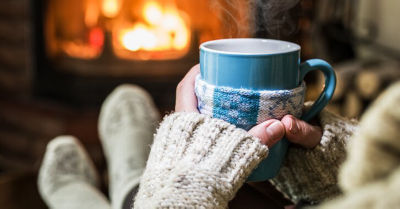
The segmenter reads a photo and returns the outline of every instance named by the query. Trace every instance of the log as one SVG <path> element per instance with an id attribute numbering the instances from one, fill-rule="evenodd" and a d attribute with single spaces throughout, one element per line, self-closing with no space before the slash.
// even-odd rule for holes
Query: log
<path id="1" fill-rule="evenodd" d="M 349 118 L 358 118 L 362 112 L 363 108 L 363 104 L 361 99 L 355 91 L 351 91 L 346 94 L 344 102 L 342 109 L 342 115 Z"/>
<path id="2" fill-rule="evenodd" d="M 346 62 L 333 66 L 335 71 L 337 79 L 336 88 L 332 100 L 336 102 L 342 99 L 349 88 L 353 88 L 353 81 L 356 74 L 362 70 L 362 63 L 359 61 L 350 61 Z M 307 91 L 306 100 L 315 100 L 321 93 L 323 87 L 325 83 L 325 78 L 322 73 L 316 74 L 315 82 L 311 84 L 307 84 Z"/>
<path id="3" fill-rule="evenodd" d="M 369 100 L 373 99 L 386 87 L 391 83 L 400 80 L 400 67 L 398 63 L 393 62 L 389 63 L 385 63 L 381 65 L 374 67 L 368 69 L 364 71 L 359 73 L 356 77 L 355 82 L 356 88 L 362 98 Z"/>
<path id="4" fill-rule="evenodd" d="M 337 114 L 339 115 L 343 114 L 341 112 L 341 105 L 334 103 L 329 103 L 326 107 L 327 110 L 329 111 Z"/>
<path id="5" fill-rule="evenodd" d="M 315 84 L 307 84 L 306 94 L 305 97 L 305 101 L 315 101 L 320 95 L 323 89 L 323 85 Z"/>
<path id="6" fill-rule="evenodd" d="M 382 83 L 381 82 L 380 76 L 378 75 L 378 71 L 372 70 L 368 70 L 370 71 L 365 71 L 359 74 L 356 79 L 355 81 L 357 89 L 362 97 L 367 99 L 371 99 L 377 95 L 381 88 Z"/>
<path id="7" fill-rule="evenodd" d="M 348 90 L 348 89 L 353 87 L 353 81 L 356 74 L 362 70 L 362 63 L 358 61 L 350 61 L 352 62 L 348 62 L 337 65 L 334 66 L 335 74 L 336 72 L 337 82 L 335 92 L 332 98 L 332 101 L 336 101 L 341 99 Z"/>

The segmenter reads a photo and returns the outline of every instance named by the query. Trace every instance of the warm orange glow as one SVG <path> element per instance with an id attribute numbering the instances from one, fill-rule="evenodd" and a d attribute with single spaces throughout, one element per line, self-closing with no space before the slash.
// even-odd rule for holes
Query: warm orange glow
<path id="1" fill-rule="evenodd" d="M 121 33 L 121 38 L 120 40 L 125 48 L 131 51 L 136 51 L 140 49 L 150 49 L 150 50 L 155 47 L 156 47 L 157 42 L 157 38 L 153 32 L 153 31 L 149 30 L 145 25 L 141 24 L 137 24 L 131 29 L 126 30 Z"/>
<path id="2" fill-rule="evenodd" d="M 46 38 L 48 48 L 54 56 L 59 55 L 82 59 L 91 59 L 102 58 L 103 50 L 105 55 L 113 53 L 119 58 L 141 60 L 158 60 L 177 59 L 186 55 L 190 49 L 192 36 L 191 31 L 193 26 L 197 31 L 198 22 L 191 22 L 189 25 L 189 14 L 193 13 L 186 7 L 191 4 L 184 0 L 145 0 L 141 1 L 127 0 L 91 0 L 77 1 L 71 4 L 69 0 L 57 0 L 52 3 L 53 10 L 49 10 L 47 15 Z M 194 10 L 197 10 L 197 6 L 193 6 Z M 202 38 L 201 34 L 197 37 Z"/>
<path id="3" fill-rule="evenodd" d="M 99 16 L 99 8 L 97 4 L 96 0 L 88 0 L 87 3 L 85 11 L 84 18 L 85 25 L 89 27 L 93 27 L 97 25 Z"/>
<path id="4" fill-rule="evenodd" d="M 187 27 L 185 27 L 185 23 L 184 21 L 179 15 L 176 11 L 169 11 L 165 13 L 163 22 L 162 23 L 162 27 L 167 31 L 168 31 L 171 36 L 173 36 L 172 44 L 173 48 L 179 50 L 185 48 L 185 47 L 188 43 L 189 37 L 190 36 L 189 31 Z"/>
<path id="5" fill-rule="evenodd" d="M 102 0 L 102 14 L 106 17 L 111 18 L 116 17 L 119 12 L 121 8 L 121 0 Z"/>
<path id="6" fill-rule="evenodd" d="M 154 25 L 155 25 L 159 24 L 162 19 L 163 15 L 162 12 L 162 8 L 155 2 L 148 2 L 144 7 L 143 11 L 143 15 L 146 21 L 151 24 Z"/>
<path id="7" fill-rule="evenodd" d="M 60 46 L 67 55 L 71 57 L 87 59 L 91 59 L 96 57 L 99 56 L 102 51 L 102 48 L 104 44 L 104 34 L 102 29 L 98 27 L 97 27 L 90 29 L 88 35 L 88 42 L 78 41 L 80 40 L 72 41 L 68 41 L 62 42 Z"/>
<path id="8" fill-rule="evenodd" d="M 103 32 L 101 28 L 92 28 L 89 33 L 89 34 L 88 40 L 90 45 L 91 46 L 96 49 L 100 50 L 102 47 L 104 43 L 104 36 Z"/>
<path id="9" fill-rule="evenodd" d="M 173 8 L 163 9 L 160 5 L 153 1 L 146 3 L 143 9 L 143 16 L 144 22 L 137 22 L 132 28 L 120 29 L 118 32 L 118 39 L 123 48 L 130 51 L 140 51 L 138 50 L 151 51 L 176 50 L 183 50 L 188 46 L 190 39 L 190 33 L 188 25 L 179 11 Z"/>
<path id="10" fill-rule="evenodd" d="M 101 51 L 97 48 L 92 47 L 89 45 L 83 43 L 71 42 L 64 42 L 60 45 L 63 50 L 68 56 L 77 58 L 90 59 L 97 57 Z"/>

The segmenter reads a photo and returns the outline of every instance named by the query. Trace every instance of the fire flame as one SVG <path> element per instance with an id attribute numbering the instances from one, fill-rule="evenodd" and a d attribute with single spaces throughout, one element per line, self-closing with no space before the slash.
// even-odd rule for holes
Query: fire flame
<path id="1" fill-rule="evenodd" d="M 133 27 L 120 30 L 118 36 L 119 41 L 126 50 L 133 51 L 143 50 L 148 51 L 179 50 L 184 49 L 188 44 L 190 40 L 190 34 L 188 26 L 181 13 L 176 9 L 172 7 L 163 9 L 160 5 L 153 1 L 150 1 L 145 4 L 142 15 L 144 21 L 135 23 Z"/>
<path id="2" fill-rule="evenodd" d="M 121 4 L 120 0 L 102 0 L 102 13 L 105 17 L 112 18 L 116 17 L 119 12 L 121 8 Z"/>
<path id="3" fill-rule="evenodd" d="M 87 59 L 92 59 L 97 57 L 101 54 L 109 33 L 112 33 L 112 41 L 114 53 L 121 58 L 136 59 L 146 60 L 147 59 L 172 59 L 180 57 L 187 53 L 189 49 L 190 37 L 191 36 L 186 14 L 177 9 L 173 0 L 160 3 L 154 0 L 146 0 L 142 7 L 138 8 L 134 8 L 132 17 L 126 12 L 133 12 L 122 7 L 123 0 L 86 0 L 84 5 L 84 15 L 82 20 L 86 27 L 78 38 L 65 38 L 65 40 L 60 40 L 60 49 L 69 56 Z"/>

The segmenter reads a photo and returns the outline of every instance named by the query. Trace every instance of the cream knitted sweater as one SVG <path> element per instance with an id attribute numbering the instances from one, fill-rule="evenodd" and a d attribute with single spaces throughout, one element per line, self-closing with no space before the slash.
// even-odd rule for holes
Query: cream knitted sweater
<path id="1" fill-rule="evenodd" d="M 196 113 L 176 113 L 164 118 L 154 139 L 147 165 L 142 177 L 139 190 L 136 196 L 135 207 L 144 209 L 159 208 L 226 208 L 228 201 L 232 199 L 247 177 L 260 161 L 268 155 L 268 148 L 260 143 L 258 139 L 248 134 L 245 130 L 236 128 L 235 126 L 221 120 Z"/>
<path id="2" fill-rule="evenodd" d="M 351 147 L 346 148 L 349 138 L 356 130 L 356 124 L 325 111 L 319 115 L 320 124 L 323 130 L 323 136 L 320 144 L 313 149 L 306 149 L 294 146 L 290 147 L 284 164 L 276 178 L 271 180 L 277 188 L 295 202 L 302 199 L 314 202 L 320 202 L 340 194 L 337 177 L 339 166 L 345 159 L 346 152 L 351 153 L 341 169 L 339 183 L 344 192 L 341 197 L 322 205 L 321 208 L 400 208 L 400 169 L 400 124 L 400 82 L 383 95 L 372 107 L 362 119 L 358 133 L 352 139 Z M 228 203 L 234 196 L 252 170 L 268 153 L 267 147 L 261 144 L 258 139 L 251 136 L 245 131 L 218 119 L 214 119 L 197 113 L 174 113 L 164 118 L 155 137 L 145 171 L 141 180 L 140 186 L 135 202 L 135 208 L 226 208 Z"/>
<path id="3" fill-rule="evenodd" d="M 174 113 L 164 118 L 159 128 L 154 140 L 146 169 L 141 180 L 140 188 L 135 201 L 135 208 L 171 208 L 182 207 L 205 208 L 226 208 L 228 202 L 242 185 L 247 177 L 259 162 L 267 156 L 268 152 L 267 147 L 261 144 L 258 139 L 251 136 L 247 132 L 221 120 L 195 113 Z M 276 186 L 293 200 L 306 199 L 312 201 L 318 201 L 329 196 L 337 194 L 339 190 L 336 185 L 336 177 L 338 166 L 344 159 L 344 146 L 350 134 L 354 129 L 354 124 L 350 122 L 342 122 L 345 120 L 325 111 L 321 116 L 321 124 L 324 130 L 323 137 L 320 145 L 312 150 L 306 150 L 302 148 L 291 147 L 286 161 L 278 177 L 272 181 Z"/>
<path id="4" fill-rule="evenodd" d="M 290 146 L 283 165 L 278 174 L 278 176 L 271 180 L 273 185 L 295 203 L 301 200 L 304 200 L 313 203 L 318 203 L 324 200 L 329 199 L 340 194 L 340 190 L 337 184 L 338 180 L 337 178 L 338 172 L 340 166 L 346 158 L 346 146 L 352 134 L 356 131 L 357 123 L 354 121 L 348 120 L 327 111 L 322 111 L 318 117 L 323 133 L 321 140 L 319 145 L 312 149 L 307 149 L 294 145 Z"/>

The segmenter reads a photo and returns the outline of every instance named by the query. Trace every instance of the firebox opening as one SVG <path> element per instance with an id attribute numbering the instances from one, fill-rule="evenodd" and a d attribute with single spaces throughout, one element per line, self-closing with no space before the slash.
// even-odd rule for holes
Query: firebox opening
<path id="1" fill-rule="evenodd" d="M 120 59 L 133 60 L 177 60 L 188 54 L 194 36 L 198 36 L 201 42 L 208 40 L 226 37 L 231 34 L 224 33 L 224 26 L 227 22 L 224 18 L 224 14 L 232 22 L 236 21 L 228 10 L 212 8 L 208 1 L 190 2 L 182 0 L 143 0 L 139 1 L 127 0 L 48 0 L 44 17 L 44 29 L 46 52 L 49 57 L 64 57 L 89 60 L 95 60 L 105 54 L 105 50 L 110 49 L 113 55 Z"/>
<path id="2" fill-rule="evenodd" d="M 197 1 L 177 0 L 41 0 L 42 7 L 35 4 L 39 10 L 35 11 L 38 15 L 38 69 L 35 90 L 38 95 L 75 104 L 89 106 L 98 105 L 109 91 L 121 82 L 126 82 L 138 84 L 149 90 L 153 96 L 157 95 L 156 102 L 162 106 L 169 107 L 173 105 L 173 97 L 176 85 L 179 81 L 192 66 L 198 63 L 200 43 L 215 39 L 235 37 L 249 37 L 253 27 L 248 19 L 240 17 L 250 12 L 249 7 L 239 2 L 238 7 L 230 7 L 225 0 L 201 0 Z M 246 30 L 231 30 L 239 24 L 243 25 Z M 85 92 L 85 96 L 77 96 L 74 92 Z"/>

